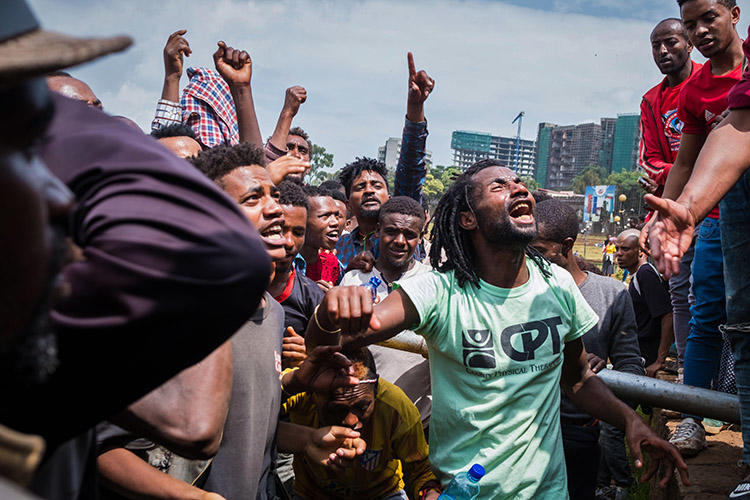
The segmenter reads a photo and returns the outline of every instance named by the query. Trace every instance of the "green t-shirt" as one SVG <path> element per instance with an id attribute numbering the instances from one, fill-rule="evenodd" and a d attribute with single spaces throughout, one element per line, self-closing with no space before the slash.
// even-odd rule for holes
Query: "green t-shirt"
<path id="1" fill-rule="evenodd" d="M 559 383 L 565 343 L 580 337 L 597 323 L 598 318 L 583 298 L 569 273 L 554 265 L 549 266 L 553 276 L 545 279 L 534 262 L 527 258 L 530 277 L 527 283 L 514 289 L 498 288 L 481 280 L 480 289 L 468 283 L 461 289 L 452 271 L 444 273 L 431 271 L 397 283 L 409 297 L 419 313 L 420 322 L 413 330 L 425 337 L 428 346 L 433 393 L 433 406 L 430 427 L 430 458 L 432 466 L 444 487 L 456 473 L 468 470 L 473 463 L 482 463 L 488 474 L 482 479 L 479 499 L 559 499 L 567 497 L 567 482 L 559 419 L 560 397 Z"/>

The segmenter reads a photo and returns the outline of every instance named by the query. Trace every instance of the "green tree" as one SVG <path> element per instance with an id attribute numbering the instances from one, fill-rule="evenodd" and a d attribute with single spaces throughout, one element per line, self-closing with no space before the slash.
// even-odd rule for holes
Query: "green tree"
<path id="1" fill-rule="evenodd" d="M 586 186 L 592 186 L 605 184 L 604 180 L 607 175 L 606 171 L 603 167 L 596 165 L 591 165 L 587 167 L 574 178 L 571 185 L 571 189 L 578 194 L 585 194 L 585 190 Z"/>
<path id="2" fill-rule="evenodd" d="M 633 212 L 638 213 L 642 203 L 643 196 L 646 192 L 639 186 L 638 179 L 641 174 L 636 170 L 629 170 L 631 171 L 612 172 L 603 183 L 615 186 L 616 193 L 615 197 L 618 208 L 620 204 L 618 199 L 621 194 L 625 194 L 627 199 L 621 208 L 627 211 L 633 210 Z"/>
<path id="3" fill-rule="evenodd" d="M 434 206 L 446 190 L 446 187 L 442 181 L 434 176 L 430 171 L 426 176 L 422 192 L 424 197 L 431 206 Z"/>
<path id="4" fill-rule="evenodd" d="M 331 153 L 327 153 L 325 147 L 315 144 L 314 143 L 311 158 L 311 168 L 308 176 L 310 183 L 319 183 L 336 177 L 337 173 L 331 170 L 334 165 L 334 155 Z"/>
<path id="5" fill-rule="evenodd" d="M 521 178 L 522 181 L 526 186 L 529 191 L 534 191 L 538 189 L 540 187 L 538 183 L 535 179 L 531 177 L 526 176 Z"/>

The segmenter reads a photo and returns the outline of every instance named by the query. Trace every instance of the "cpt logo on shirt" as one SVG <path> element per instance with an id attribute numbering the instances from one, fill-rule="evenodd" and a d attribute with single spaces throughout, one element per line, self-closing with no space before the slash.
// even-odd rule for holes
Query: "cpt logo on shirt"
<path id="1" fill-rule="evenodd" d="M 500 342 L 503 352 L 514 361 L 527 361 L 535 359 L 535 352 L 551 337 L 553 353 L 558 355 L 561 350 L 560 337 L 557 327 L 563 323 L 559 315 L 551 318 L 508 326 L 502 332 L 500 336 Z M 491 330 L 467 330 L 462 332 L 463 358 L 465 366 L 471 368 L 486 368 L 491 369 L 496 367 L 494 343 Z M 514 340 L 519 335 L 521 340 Z"/>

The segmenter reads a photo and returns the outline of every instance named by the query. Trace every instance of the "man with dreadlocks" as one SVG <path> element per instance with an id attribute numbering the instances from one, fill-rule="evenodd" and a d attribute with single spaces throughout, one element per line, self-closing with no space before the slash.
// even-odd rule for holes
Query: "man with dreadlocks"
<path id="1" fill-rule="evenodd" d="M 549 262 L 527 245 L 536 237 L 535 202 L 517 175 L 494 160 L 481 160 L 460 176 L 440 200 L 435 213 L 430 258 L 435 270 L 396 283 L 398 288 L 375 307 L 369 290 L 362 287 L 341 287 L 330 290 L 310 320 L 307 333 L 308 346 L 338 343 L 343 333 L 347 349 L 384 340 L 407 328 L 424 336 L 429 349 L 433 394 L 433 405 L 430 435 L 430 461 L 442 485 L 474 463 L 481 463 L 488 472 L 481 482 L 480 499 L 558 499 L 567 497 L 567 483 L 560 430 L 560 385 L 579 408 L 626 431 L 629 446 L 637 468 L 643 467 L 642 448 L 649 452 L 651 468 L 643 475 L 651 478 L 662 460 L 667 464 L 660 486 L 666 486 L 676 463 L 684 482 L 688 484 L 687 467 L 675 448 L 657 437 L 629 407 L 617 399 L 590 369 L 581 338 L 598 320 L 567 272 Z"/>

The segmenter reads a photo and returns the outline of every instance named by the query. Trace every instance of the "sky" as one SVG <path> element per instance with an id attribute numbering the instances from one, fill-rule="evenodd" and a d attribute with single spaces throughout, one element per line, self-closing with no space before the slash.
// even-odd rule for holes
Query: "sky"
<path id="1" fill-rule="evenodd" d="M 263 137 L 271 135 L 282 106 L 286 87 L 302 84 L 309 94 L 293 124 L 303 127 L 315 142 L 333 153 L 337 169 L 358 156 L 375 156 L 388 137 L 401 135 L 405 111 L 408 78 L 406 52 L 413 51 L 417 69 L 425 69 L 437 83 L 424 108 L 430 133 L 427 146 L 436 165 L 451 164 L 450 134 L 455 130 L 471 130 L 515 137 L 518 126 L 510 123 L 520 111 L 526 111 L 521 136 L 534 141 L 539 122 L 550 122 L 562 125 L 598 121 L 599 117 L 638 112 L 642 94 L 662 79 L 652 60 L 648 34 L 659 20 L 680 15 L 675 0 L 437 0 L 428 1 L 352 0 L 203 0 L 199 1 L 155 0 L 102 1 L 74 0 L 29 0 L 44 28 L 78 36 L 131 35 L 135 44 L 127 50 L 69 71 L 89 84 L 111 114 L 129 116 L 148 132 L 163 81 L 162 49 L 170 33 L 184 27 L 193 53 L 184 66 L 213 66 L 212 56 L 218 39 L 249 52 L 253 60 L 253 94 Z M 742 16 L 738 29 L 745 38 L 749 19 Z M 738 0 L 750 17 L 750 0 Z M 703 60 L 695 50 L 695 60 Z"/>

